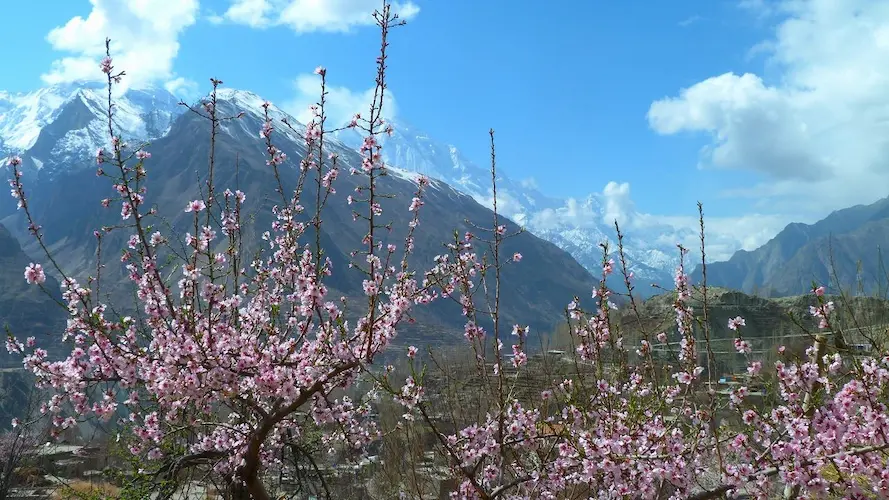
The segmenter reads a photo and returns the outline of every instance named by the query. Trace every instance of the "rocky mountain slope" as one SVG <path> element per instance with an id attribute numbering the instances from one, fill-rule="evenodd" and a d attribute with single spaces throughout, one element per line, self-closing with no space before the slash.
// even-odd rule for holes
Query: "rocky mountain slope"
<path id="1" fill-rule="evenodd" d="M 89 165 L 95 149 L 103 145 L 106 132 L 104 109 L 107 99 L 105 88 L 94 83 L 76 82 L 71 84 L 57 85 L 24 94 L 0 93 L 0 156 L 27 151 L 30 164 L 27 179 L 51 179 L 59 169 L 66 172 L 75 167 Z M 599 272 L 601 257 L 600 243 L 607 240 L 614 249 L 615 236 L 602 194 L 594 193 L 582 199 L 560 199 L 547 196 L 528 183 L 514 180 L 500 172 L 498 195 L 503 213 L 534 234 L 566 250 L 584 267 L 595 274 Z M 397 120 L 394 136 L 385 138 L 384 156 L 388 163 L 402 169 L 441 180 L 485 206 L 491 207 L 490 174 L 487 165 L 479 166 L 468 159 L 454 146 L 438 141 L 409 124 Z M 184 110 L 173 96 L 162 88 L 137 88 L 116 97 L 116 125 L 126 136 L 141 140 L 158 139 L 169 133 L 173 122 Z M 637 292 L 645 296 L 655 292 L 648 284 L 668 285 L 677 262 L 675 247 L 672 242 L 662 243 L 661 232 L 655 228 L 640 232 L 628 231 L 625 248 L 630 266 L 640 283 Z M 343 130 L 338 137 L 346 146 L 356 149 L 363 138 L 351 130 Z M 665 228 L 673 235 L 677 228 Z"/>
<path id="2" fill-rule="evenodd" d="M 105 113 L 108 98 L 106 87 L 100 83 L 88 82 L 76 82 L 50 86 L 30 93 L 12 94 L 0 92 L 0 156 L 27 151 L 33 171 L 39 171 L 44 180 L 58 174 L 57 167 L 65 171 L 92 157 L 97 149 L 106 144 L 107 128 Z M 173 121 L 184 111 L 173 95 L 160 88 L 149 87 L 129 90 L 122 95 L 114 95 L 115 125 L 124 136 L 146 141 L 168 134 Z"/>
<path id="3" fill-rule="evenodd" d="M 844 289 L 857 291 L 860 281 L 864 292 L 885 292 L 887 288 L 887 268 L 881 249 L 889 248 L 889 197 L 870 205 L 860 205 L 836 211 L 812 225 L 797 223 L 790 224 L 769 242 L 752 251 L 738 251 L 727 261 L 707 265 L 707 277 L 710 284 L 754 292 L 766 296 L 783 296 L 803 293 L 810 289 L 813 280 L 836 290 L 838 285 Z M 702 275 L 698 268 L 692 277 L 698 281 Z"/>
<path id="4" fill-rule="evenodd" d="M 98 202 L 112 193 L 109 180 L 95 176 L 94 159 L 74 160 L 57 157 L 37 160 L 38 151 L 28 150 L 22 155 L 25 169 L 31 171 L 31 206 L 63 268 L 82 277 L 94 271 L 95 228 L 119 222 L 119 207 L 105 209 Z M 576 295 L 586 295 L 593 285 L 593 279 L 566 251 L 527 232 L 507 241 L 504 247 L 505 256 L 519 250 L 525 257 L 520 264 L 506 266 L 504 273 L 503 311 L 506 321 L 530 325 L 539 330 L 545 330 L 562 319 L 564 307 Z M 259 136 L 263 99 L 246 91 L 222 90 L 220 94 L 219 113 L 230 116 L 245 112 L 244 117 L 226 122 L 217 138 L 217 168 L 214 175 L 218 190 L 239 188 L 246 193 L 252 221 L 246 230 L 259 242 L 258 236 L 270 226 L 270 209 L 277 199 L 272 169 L 265 162 L 263 143 Z M 192 215 L 182 212 L 188 201 L 199 197 L 198 186 L 205 182 L 209 149 L 209 122 L 193 113 L 178 114 L 167 133 L 150 144 L 151 159 L 146 163 L 148 200 L 158 208 L 158 227 L 171 226 L 174 233 L 183 234 L 191 226 Z M 340 156 L 344 174 L 336 181 L 337 193 L 330 198 L 321 240 L 336 269 L 328 284 L 334 289 L 334 296 L 360 294 L 362 274 L 348 269 L 349 253 L 356 249 L 366 229 L 352 220 L 352 207 L 345 200 L 362 181 L 360 176 L 346 175 L 349 167 L 361 165 L 356 151 L 333 140 L 327 145 Z M 455 231 L 475 230 L 463 220 L 489 227 L 493 214 L 470 197 L 437 180 L 430 187 L 423 210 L 423 220 L 417 231 L 415 265 L 429 267 L 435 254 L 445 253 L 442 244 Z M 384 215 L 394 220 L 390 241 L 401 246 L 411 213 L 406 210 L 415 187 L 415 174 L 394 168 L 379 184 L 382 191 L 393 194 L 396 198 L 383 201 Z M 417 313 L 419 328 L 412 331 L 413 338 L 421 337 L 427 341 L 440 341 L 462 333 L 462 322 L 457 304 L 445 302 Z M 296 182 L 296 163 L 306 153 L 300 137 L 279 124 L 275 137 L 277 146 L 289 155 L 282 172 L 284 185 L 292 188 Z M 21 212 L 8 205 L 0 208 L 4 221 L 25 238 Z M 115 256 L 109 256 L 107 276 L 125 287 L 122 269 Z M 65 116 L 83 106 L 81 95 L 58 108 L 58 116 Z M 37 135 L 34 145 L 62 136 L 48 125 Z M 315 197 L 311 185 L 302 195 L 307 212 L 312 212 Z M 119 238 L 105 241 L 105 248 L 123 248 L 124 231 Z M 113 289 L 119 299 L 126 297 L 121 290 Z M 276 119 L 284 116 L 280 110 L 273 109 Z M 79 123 L 93 122 L 84 116 Z M 511 222 L 510 231 L 519 228 Z"/>
<path id="5" fill-rule="evenodd" d="M 498 175 L 498 204 L 508 216 L 538 236 L 557 245 L 567 251 L 594 275 L 600 273 L 602 254 L 600 243 L 607 241 L 611 249 L 616 251 L 616 235 L 611 221 L 606 221 L 606 210 L 601 194 L 592 194 L 581 200 L 565 200 L 547 196 L 532 185 L 511 178 L 500 171 Z M 486 206 L 491 206 L 490 166 L 476 164 L 464 156 L 457 147 L 436 140 L 412 125 L 396 120 L 393 136 L 384 138 L 384 156 L 387 162 L 403 169 L 424 174 L 442 180 Z M 658 239 L 647 233 L 640 234 L 630 231 L 625 240 L 625 250 L 630 268 L 642 285 L 636 291 L 646 297 L 656 293 L 649 284 L 669 285 L 672 281 L 672 274 L 678 262 L 675 246 L 653 243 Z M 338 138 L 353 148 L 359 148 L 362 138 L 352 130 L 338 131 Z M 584 217 L 576 217 L 576 213 L 589 214 Z M 620 287 L 620 280 L 615 280 L 614 285 Z"/>
<path id="6" fill-rule="evenodd" d="M 43 345 L 55 346 L 65 324 L 65 308 L 56 301 L 61 301 L 59 283 L 50 276 L 44 284 L 46 293 L 38 287 L 26 283 L 23 273 L 26 266 L 32 262 L 41 262 L 41 259 L 35 259 L 25 254 L 17 240 L 4 226 L 0 225 L 0 327 L 5 342 L 6 332 L 11 333 L 22 341 L 29 336 L 35 336 Z M 0 352 L 0 368 L 11 366 L 21 366 L 21 356 L 9 354 L 4 347 Z M 51 348 L 51 354 L 55 354 L 55 349 Z"/>

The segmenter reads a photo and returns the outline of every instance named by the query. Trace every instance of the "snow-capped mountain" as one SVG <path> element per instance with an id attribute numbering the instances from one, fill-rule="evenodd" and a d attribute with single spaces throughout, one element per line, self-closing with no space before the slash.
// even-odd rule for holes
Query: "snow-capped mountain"
<path id="1" fill-rule="evenodd" d="M 608 242 L 610 250 L 616 251 L 616 234 L 610 223 L 605 223 L 606 213 L 601 195 L 593 193 L 582 200 L 565 200 L 548 196 L 533 187 L 504 175 L 501 170 L 498 174 L 497 196 L 499 210 L 534 234 L 553 243 L 567 251 L 580 263 L 595 275 L 601 272 L 602 252 L 601 243 Z M 492 197 L 490 168 L 476 164 L 464 157 L 455 146 L 439 142 L 411 126 L 401 122 L 393 122 L 393 134 L 382 138 L 384 159 L 391 165 L 442 180 L 474 198 L 483 205 L 491 207 Z M 625 239 L 625 250 L 630 268 L 638 279 L 648 283 L 667 284 L 672 281 L 672 274 L 678 262 L 676 247 L 673 242 L 659 245 L 648 242 L 656 240 L 652 234 L 629 234 Z M 363 139 L 360 133 L 353 129 L 337 132 L 337 138 L 354 148 L 359 147 Z M 640 293 L 650 293 L 643 287 L 639 287 Z"/>
<path id="2" fill-rule="evenodd" d="M 299 164 L 306 154 L 302 126 L 293 122 L 295 131 L 278 121 L 286 115 L 273 105 L 268 111 L 276 121 L 273 141 L 288 156 L 277 170 L 268 167 L 265 141 L 259 134 L 263 124 L 262 98 L 247 91 L 225 90 L 218 93 L 217 110 L 222 117 L 241 117 L 223 122 L 216 136 L 214 183 L 220 188 L 242 189 L 249 201 L 243 217 L 243 255 L 253 255 L 262 243 L 262 233 L 274 219 L 269 211 L 278 200 L 277 183 L 292 188 L 299 183 Z M 44 244 L 53 250 L 54 260 L 70 275 L 83 279 L 95 272 L 96 228 L 121 222 L 119 210 L 105 208 L 98 202 L 112 190 L 109 180 L 95 175 L 93 160 L 83 164 L 56 165 L 57 176 L 30 178 L 29 213 L 41 224 Z M 595 280 L 568 252 L 528 232 L 504 242 L 503 253 L 523 252 L 522 266 L 504 266 L 502 320 L 507 324 L 529 325 L 534 331 L 546 332 L 563 320 L 564 308 L 574 295 L 595 286 Z M 172 233 L 185 233 L 194 223 L 193 215 L 182 209 L 199 196 L 205 183 L 210 146 L 210 124 L 205 118 L 190 112 L 177 116 L 168 132 L 150 143 L 147 175 L 142 183 L 159 222 Z M 317 234 L 335 271 L 326 282 L 333 296 L 363 297 L 362 273 L 348 271 L 352 254 L 368 230 L 365 223 L 353 219 L 354 204 L 347 203 L 347 196 L 362 188 L 367 179 L 360 175 L 340 175 L 324 212 L 324 225 Z M 415 265 L 430 265 L 442 251 L 442 244 L 453 231 L 463 232 L 491 220 L 493 213 L 475 200 L 440 181 L 434 181 L 424 195 L 423 221 L 413 232 Z M 378 180 L 379 189 L 392 197 L 378 197 L 378 203 L 393 225 L 381 237 L 385 243 L 402 244 L 407 236 L 413 214 L 407 210 L 418 174 L 394 168 Z M 458 304 L 446 299 L 416 313 L 417 326 L 400 339 L 410 343 L 449 342 L 461 338 L 465 323 Z M 31 148 L 22 151 L 24 170 L 35 170 L 27 160 L 43 140 L 67 135 L 60 120 L 75 109 L 88 124 L 97 117 L 78 95 L 59 107 L 55 121 L 46 120 Z M 27 233 L 28 224 L 22 210 L 16 210 L 11 197 L 0 208 L 0 221 L 24 243 L 28 255 L 40 255 L 41 248 Z M 133 291 L 126 272 L 107 273 L 103 290 L 126 308 Z M 335 140 L 325 141 L 328 153 L 337 153 L 344 171 L 361 165 L 359 152 Z M 302 185 L 306 213 L 313 213 L 319 193 L 313 181 Z M 127 246 L 128 231 L 112 231 L 101 240 L 111 249 Z M 135 120 L 128 128 L 146 135 L 153 132 Z M 511 233 L 517 227 L 505 221 Z"/>
<path id="3" fill-rule="evenodd" d="M 26 172 L 39 178 L 50 179 L 62 170 L 92 167 L 96 149 L 107 145 L 107 89 L 101 84 L 79 82 L 53 86 L 22 94 L 0 93 L 0 157 L 19 153 L 25 161 Z M 616 250 L 614 229 L 606 221 L 605 203 L 600 194 L 592 194 L 581 200 L 565 200 L 548 196 L 533 187 L 504 175 L 501 170 L 498 174 L 498 207 L 500 212 L 523 226 L 532 233 L 561 247 L 595 275 L 600 273 L 602 256 L 600 243 L 608 241 L 611 250 Z M 406 123 L 395 123 L 393 136 L 383 138 L 385 160 L 393 168 L 393 174 L 409 178 L 408 172 L 420 173 L 440 181 L 490 208 L 492 199 L 490 170 L 469 160 L 454 146 L 437 141 Z M 129 90 L 114 98 L 114 121 L 116 132 L 131 141 L 148 141 L 166 137 L 174 121 L 185 111 L 174 96 L 162 88 L 147 87 Z M 648 234 L 629 234 L 625 240 L 625 249 L 631 268 L 641 282 L 668 284 L 677 261 L 673 243 L 656 244 L 657 239 Z M 248 90 L 221 89 L 217 97 L 233 113 L 243 109 L 259 114 L 264 99 Z M 336 133 L 344 148 L 357 149 L 364 138 L 356 131 L 347 129 Z M 295 134 L 282 125 L 275 128 L 297 144 L 302 144 Z M 223 127 L 245 127 L 244 120 L 225 121 Z M 270 110 L 276 121 L 285 116 L 281 110 L 273 106 Z M 238 131 L 253 136 L 258 130 L 252 130 Z M 646 295 L 648 287 L 638 287 Z M 290 120 L 297 129 L 303 127 Z"/>
<path id="4" fill-rule="evenodd" d="M 53 177 L 59 167 L 67 169 L 86 164 L 84 160 L 93 157 L 97 149 L 107 145 L 108 129 L 106 112 L 108 95 L 106 87 L 100 83 L 77 82 L 51 86 L 27 93 L 13 94 L 0 91 L 0 155 L 20 154 L 43 176 Z M 184 111 L 174 96 L 162 88 L 147 87 L 130 89 L 121 95 L 114 96 L 114 124 L 116 132 L 127 140 L 147 141 L 165 136 L 176 117 Z"/>
<path id="5" fill-rule="evenodd" d="M 436 141 L 423 132 L 415 129 L 409 125 L 400 122 L 394 124 L 392 136 L 382 136 L 384 158 L 387 163 L 396 167 L 426 175 L 431 178 L 439 179 L 472 196 L 482 204 L 490 205 L 492 196 L 491 185 L 491 174 L 488 166 L 482 167 L 465 158 L 456 147 Z M 548 197 L 535 189 L 526 187 L 508 177 L 503 176 L 501 171 L 498 175 L 498 207 L 502 213 L 512 218 L 518 223 L 527 225 L 532 215 L 544 209 L 555 209 L 563 204 L 560 200 Z M 354 148 L 359 148 L 364 137 L 356 129 L 348 129 L 337 132 L 337 139 Z"/>

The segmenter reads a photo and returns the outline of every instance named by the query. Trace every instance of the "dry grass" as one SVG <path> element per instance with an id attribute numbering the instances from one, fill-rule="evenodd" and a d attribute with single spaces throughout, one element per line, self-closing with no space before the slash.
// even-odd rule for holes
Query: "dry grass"
<path id="1" fill-rule="evenodd" d="M 55 500 L 93 499 L 100 498 L 105 499 L 118 498 L 121 489 L 109 483 L 97 483 L 81 480 L 74 480 L 61 488 L 53 494 L 52 499 Z"/>

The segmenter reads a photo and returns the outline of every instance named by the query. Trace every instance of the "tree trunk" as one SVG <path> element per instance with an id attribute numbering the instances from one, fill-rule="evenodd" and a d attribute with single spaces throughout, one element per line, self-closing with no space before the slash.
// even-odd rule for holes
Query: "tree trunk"
<path id="1" fill-rule="evenodd" d="M 261 480 L 255 474 L 251 477 L 246 479 L 246 489 L 249 493 L 249 497 L 253 500 L 272 500 Z"/>
<path id="2" fill-rule="evenodd" d="M 270 500 L 270 497 L 266 491 L 264 486 L 257 477 L 252 482 L 248 481 L 246 485 L 244 480 L 237 476 L 228 482 L 225 498 L 228 500 Z"/>

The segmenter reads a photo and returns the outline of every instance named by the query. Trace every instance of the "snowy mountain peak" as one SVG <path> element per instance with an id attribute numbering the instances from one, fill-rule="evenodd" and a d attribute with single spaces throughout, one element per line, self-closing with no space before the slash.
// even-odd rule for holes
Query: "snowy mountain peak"
<path id="1" fill-rule="evenodd" d="M 241 119 L 225 122 L 221 124 L 222 129 L 232 134 L 241 133 L 251 136 L 259 134 L 261 125 L 265 118 L 266 111 L 263 106 L 267 100 L 252 91 L 230 88 L 219 88 L 216 93 L 218 113 L 222 116 L 233 117 L 243 113 Z M 300 134 L 305 131 L 305 125 L 301 124 L 298 120 L 271 102 L 268 108 L 268 115 L 271 120 L 276 134 L 281 134 L 301 144 L 303 140 Z M 282 123 L 284 119 L 290 126 Z M 205 97 L 204 102 L 210 100 Z"/>
<path id="2" fill-rule="evenodd" d="M 530 232 L 563 248 L 588 269 L 595 273 L 600 272 L 602 254 L 599 244 L 608 241 L 611 248 L 616 249 L 614 229 L 604 222 L 605 204 L 601 194 L 593 193 L 581 198 L 558 199 L 545 195 L 533 186 L 511 178 L 500 169 L 497 176 L 498 208 L 501 213 L 527 228 Z M 392 137 L 382 137 L 384 159 L 390 166 L 403 171 L 420 173 L 442 181 L 488 207 L 492 207 L 491 175 L 489 165 L 479 165 L 466 158 L 456 146 L 436 141 L 428 134 L 396 119 L 392 123 L 394 130 Z M 626 251 L 631 268 L 640 279 L 658 283 L 668 283 L 676 260 L 668 247 L 648 244 L 644 235 L 639 235 L 638 239 L 628 238 L 633 244 L 627 245 Z M 357 130 L 345 130 L 337 133 L 337 138 L 355 149 L 361 144 L 362 136 Z"/>
<path id="3" fill-rule="evenodd" d="M 94 154 L 96 149 L 108 144 L 107 121 L 108 88 L 98 82 L 76 82 L 49 86 L 31 92 L 14 94 L 7 92 L 0 93 L 0 155 L 15 153 L 31 159 L 36 170 L 51 166 L 44 175 L 50 175 L 60 169 L 74 168 L 82 165 L 84 159 Z M 125 140 L 145 141 L 164 136 L 169 130 L 172 123 L 182 112 L 177 99 L 164 89 L 156 87 L 129 88 L 122 95 L 114 96 L 113 121 L 116 133 L 122 135 Z"/>
<path id="4" fill-rule="evenodd" d="M 295 128 L 302 128 L 306 127 L 296 119 L 281 108 L 252 91 L 232 88 L 219 88 L 216 94 L 218 104 L 228 105 L 230 107 L 225 112 L 237 114 L 241 112 L 252 115 L 260 119 L 264 119 L 265 113 L 264 104 L 269 101 L 268 113 L 273 122 L 280 122 L 280 120 L 285 119 Z M 208 101 L 209 97 L 205 97 L 203 101 Z"/>
<path id="5" fill-rule="evenodd" d="M 24 150 L 30 148 L 35 143 L 42 128 L 53 121 L 57 115 L 60 108 L 82 89 L 69 89 L 58 86 L 54 86 L 23 94 L 10 94 L 5 92 L 0 98 L 4 101 L 0 106 L 0 143 L 7 149 Z"/>
<path id="6" fill-rule="evenodd" d="M 251 91 L 231 88 L 221 88 L 217 90 L 216 96 L 218 101 L 223 101 L 228 102 L 237 107 L 242 108 L 244 112 L 262 113 L 262 105 L 266 102 L 263 98 Z"/>

